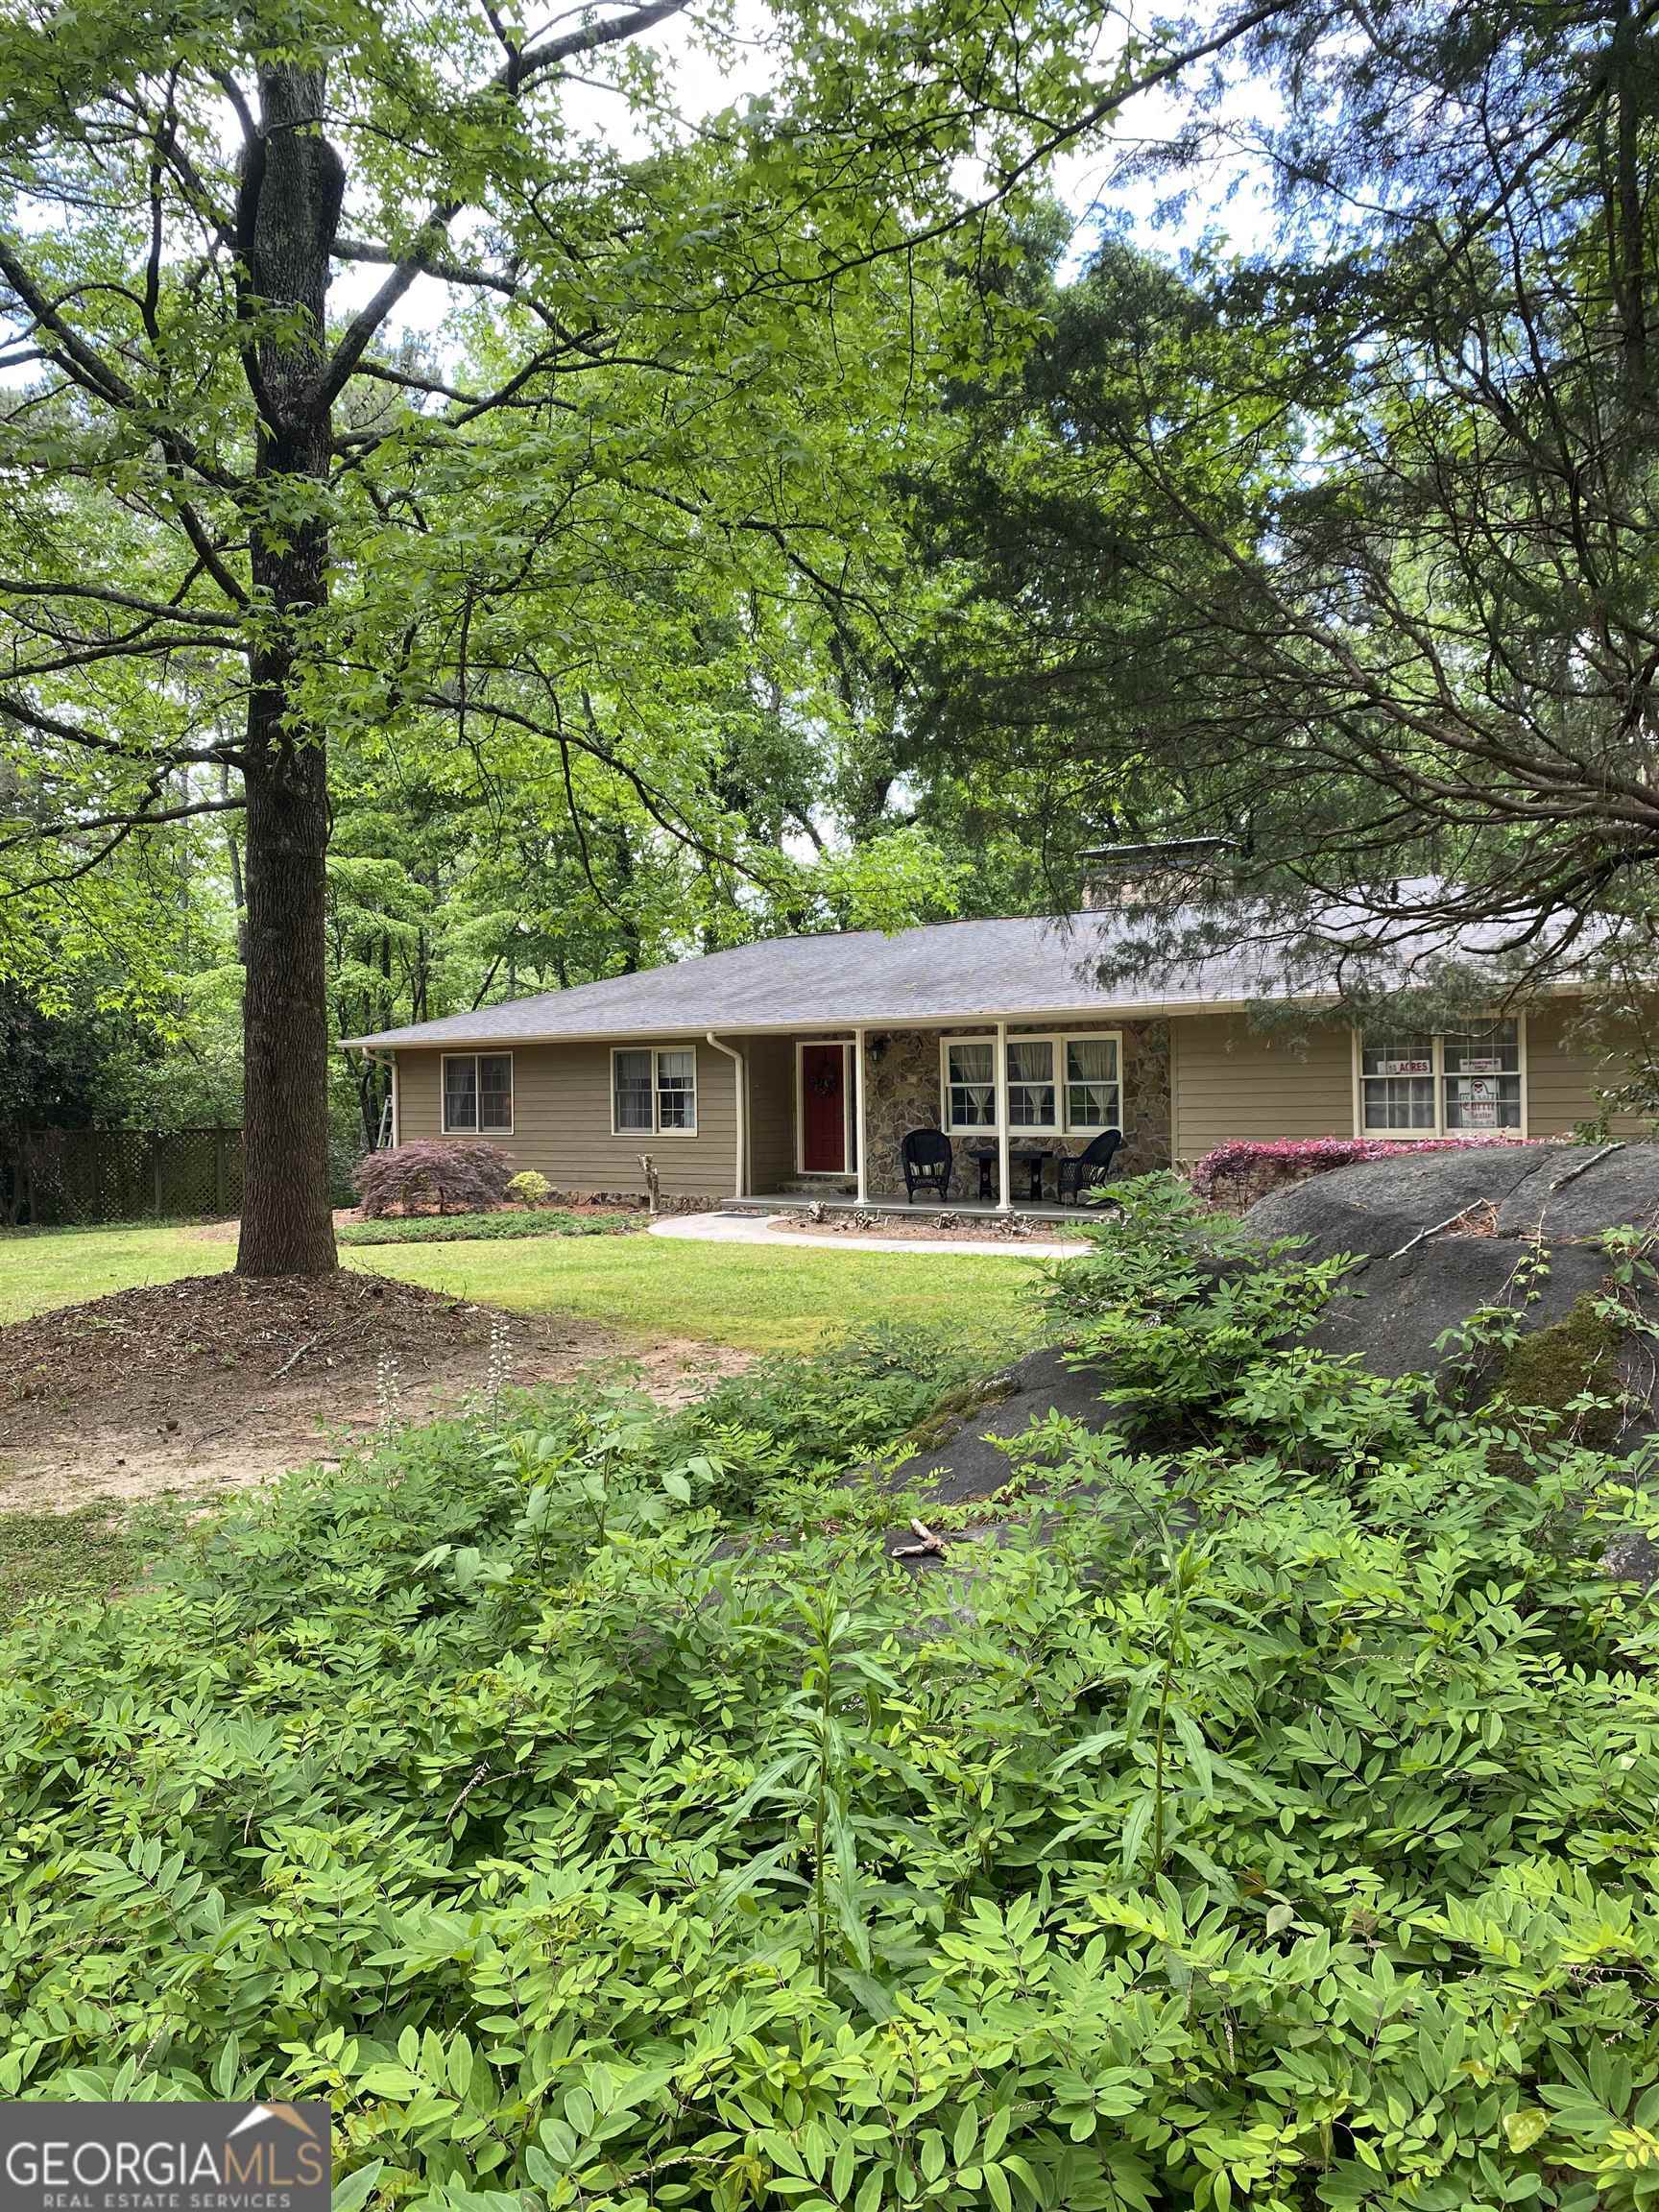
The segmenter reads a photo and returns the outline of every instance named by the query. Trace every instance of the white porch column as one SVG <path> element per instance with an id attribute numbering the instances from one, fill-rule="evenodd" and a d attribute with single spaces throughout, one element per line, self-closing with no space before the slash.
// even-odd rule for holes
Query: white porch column
<path id="1" fill-rule="evenodd" d="M 996 1106 L 998 1128 L 998 1213 L 1006 1214 L 1012 1211 L 1011 1197 L 1008 1066 L 1007 1061 L 1007 1025 L 1004 1020 L 997 1023 L 995 1054 Z"/>
<path id="2" fill-rule="evenodd" d="M 856 1197 L 862 1208 L 869 1200 L 866 1133 L 866 1085 L 865 1032 L 862 1027 L 854 1030 L 854 1130 L 856 1165 Z"/>

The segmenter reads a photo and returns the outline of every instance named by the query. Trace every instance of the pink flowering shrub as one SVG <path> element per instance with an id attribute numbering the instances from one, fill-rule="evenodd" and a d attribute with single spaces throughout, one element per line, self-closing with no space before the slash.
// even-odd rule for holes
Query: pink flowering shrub
<path id="1" fill-rule="evenodd" d="M 1328 1137 L 1303 1140 L 1236 1141 L 1218 1145 L 1196 1163 L 1190 1177 L 1195 1193 L 1211 1204 L 1247 1205 L 1276 1190 L 1288 1187 L 1317 1174 L 1360 1162 L 1430 1151 L 1511 1145 L 1532 1142 L 1504 1132 L 1415 1140 Z"/>
<path id="2" fill-rule="evenodd" d="M 433 1207 L 440 1214 L 487 1211 L 502 1205 L 516 1164 L 501 1148 L 483 1141 L 421 1141 L 368 1154 L 359 1162 L 353 1179 L 362 1214 L 369 1218 L 382 1218 L 397 1209 L 407 1215 Z"/>

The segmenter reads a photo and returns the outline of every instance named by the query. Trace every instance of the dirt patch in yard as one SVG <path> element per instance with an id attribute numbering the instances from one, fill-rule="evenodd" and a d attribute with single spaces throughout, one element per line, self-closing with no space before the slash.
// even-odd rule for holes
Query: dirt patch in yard
<path id="1" fill-rule="evenodd" d="M 566 1315 L 515 1315 L 390 1279 L 344 1271 L 334 1278 L 249 1280 L 223 1273 L 132 1289 L 0 1329 L 0 1509 L 71 1509 L 96 1499 L 136 1499 L 168 1491 L 197 1496 L 258 1482 L 292 1465 L 338 1456 L 368 1437 L 385 1418 L 419 1419 L 454 1408 L 496 1381 L 517 1386 L 571 1381 L 602 1360 L 613 1374 L 627 1365 L 663 1405 L 680 1404 L 750 1362 L 748 1355 L 682 1338 L 633 1348 L 597 1325 Z"/>

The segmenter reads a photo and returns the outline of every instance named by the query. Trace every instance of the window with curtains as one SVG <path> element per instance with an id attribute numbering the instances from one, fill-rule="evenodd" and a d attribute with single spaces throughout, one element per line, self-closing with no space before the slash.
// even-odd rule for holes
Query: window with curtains
<path id="1" fill-rule="evenodd" d="M 1035 1038 L 1020 1036 L 1007 1039 L 1009 1128 L 1011 1132 L 1094 1135 L 1121 1125 L 1120 1039 L 1115 1033 Z M 953 1134 L 972 1134 L 997 1128 L 996 1039 L 946 1039 L 942 1045 L 942 1070 L 946 1129 Z"/>
<path id="2" fill-rule="evenodd" d="M 1361 1037 L 1358 1046 L 1359 1134 L 1431 1137 L 1446 1134 L 1520 1131 L 1524 1128 L 1523 1046 L 1520 1022 L 1511 1019 L 1448 1033 Z"/>
<path id="3" fill-rule="evenodd" d="M 1119 1039 L 1114 1035 L 1066 1039 L 1066 1126 L 1069 1132 L 1095 1134 L 1121 1126 L 1121 1091 Z"/>
<path id="4" fill-rule="evenodd" d="M 696 1056 L 694 1046 L 665 1048 L 640 1047 L 616 1048 L 612 1053 L 613 1134 L 695 1134 L 697 1126 L 696 1094 Z"/>
<path id="5" fill-rule="evenodd" d="M 443 1055 L 443 1130 L 445 1134 L 511 1134 L 514 1127 L 514 1065 L 512 1053 L 468 1053 Z"/>
<path id="6" fill-rule="evenodd" d="M 995 1041 L 948 1041 L 945 1046 L 947 1109 L 946 1126 L 952 1131 L 973 1131 L 996 1126 Z"/>
<path id="7" fill-rule="evenodd" d="M 1057 1126 L 1058 1114 L 1055 1073 L 1055 1040 L 1021 1038 L 1007 1041 L 1009 1126 L 1023 1130 L 1051 1130 Z"/>

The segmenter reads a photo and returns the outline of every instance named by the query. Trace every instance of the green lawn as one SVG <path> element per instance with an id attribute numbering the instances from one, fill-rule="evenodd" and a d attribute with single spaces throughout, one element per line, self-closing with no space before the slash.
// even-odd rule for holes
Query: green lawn
<path id="1" fill-rule="evenodd" d="M 569 1310 L 633 1337 L 687 1336 L 757 1351 L 805 1349 L 829 1336 L 878 1323 L 904 1326 L 955 1321 L 965 1337 L 1015 1348 L 1033 1333 L 1033 1313 L 1023 1290 L 1035 1269 L 1018 1256 L 978 1257 L 705 1245 L 641 1236 L 396 1246 L 350 1251 L 348 1263 L 524 1312 Z M 0 1324 L 128 1286 L 228 1268 L 235 1255 L 232 1241 L 210 1240 L 189 1226 L 0 1234 Z"/>
<path id="2" fill-rule="evenodd" d="M 69 1513 L 0 1511 L 0 1630 L 31 1603 L 47 1599 L 95 1603 L 134 1581 L 146 1565 L 176 1542 L 199 1507 L 164 1496 L 132 1507 L 99 1502 Z"/>

